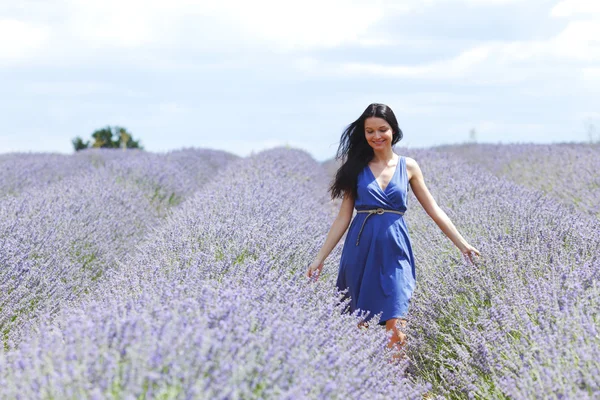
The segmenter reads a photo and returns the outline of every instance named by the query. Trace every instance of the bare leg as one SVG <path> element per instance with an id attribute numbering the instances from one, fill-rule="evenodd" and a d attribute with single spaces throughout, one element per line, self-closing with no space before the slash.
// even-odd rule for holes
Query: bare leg
<path id="1" fill-rule="evenodd" d="M 402 351 L 406 343 L 406 335 L 399 330 L 400 325 L 403 329 L 406 325 L 406 320 L 402 318 L 393 318 L 386 321 L 386 331 L 392 330 L 392 336 L 390 337 L 390 341 L 387 346 L 389 348 L 396 346 L 397 349 L 400 350 L 399 352 L 394 354 L 393 358 L 396 359 L 403 358 L 404 356 L 403 351 Z"/>
<path id="2" fill-rule="evenodd" d="M 385 327 L 387 331 L 392 330 L 392 334 L 389 341 L 387 345 L 388 348 L 392 348 L 395 346 L 399 351 L 392 353 L 392 362 L 396 360 L 407 358 L 403 349 L 406 342 L 406 335 L 398 329 L 400 327 L 404 328 L 406 325 L 406 320 L 402 318 L 394 318 L 386 321 Z M 369 327 L 369 323 L 363 321 L 358 324 L 358 329 L 366 329 Z"/>

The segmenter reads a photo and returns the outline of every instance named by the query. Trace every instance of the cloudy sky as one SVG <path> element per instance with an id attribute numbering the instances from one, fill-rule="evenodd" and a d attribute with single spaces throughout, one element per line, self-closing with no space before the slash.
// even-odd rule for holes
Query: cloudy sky
<path id="1" fill-rule="evenodd" d="M 588 141 L 590 128 L 600 135 L 600 0 L 223 0 L 0 0 L 0 153 L 16 151 L 72 152 L 71 139 L 78 135 L 87 140 L 93 131 L 107 125 L 125 126 L 149 151 L 160 152 L 187 147 L 223 149 L 241 155 L 284 144 L 308 150 L 318 161 L 334 157 L 343 128 L 359 116 L 370 102 L 384 102 L 394 110 L 404 134 L 403 146 L 422 147 L 467 141 L 473 128 L 480 143 Z"/>

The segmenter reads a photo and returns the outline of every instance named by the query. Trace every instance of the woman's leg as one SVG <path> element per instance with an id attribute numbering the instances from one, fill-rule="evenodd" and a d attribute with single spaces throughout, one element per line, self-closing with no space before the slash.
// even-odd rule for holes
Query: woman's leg
<path id="1" fill-rule="evenodd" d="M 386 321 L 385 324 L 386 330 L 392 330 L 392 335 L 388 344 L 387 347 L 391 348 L 397 343 L 401 347 L 405 344 L 406 340 L 406 335 L 399 330 L 399 326 L 404 327 L 406 326 L 406 320 L 402 318 L 393 318 Z M 363 321 L 358 324 L 358 328 L 369 328 L 369 323 Z"/>
<path id="2" fill-rule="evenodd" d="M 403 328 L 406 326 L 406 319 L 402 318 L 393 318 L 385 321 L 386 330 L 392 330 L 392 335 L 390 338 L 390 342 L 388 342 L 387 347 L 391 348 L 395 346 L 401 351 L 393 354 L 392 359 L 401 359 L 406 357 L 403 351 L 402 352 L 403 348 L 406 343 L 406 335 L 399 330 L 399 326 Z M 368 329 L 369 323 L 364 321 L 358 324 L 358 328 Z"/>
<path id="3" fill-rule="evenodd" d="M 406 343 L 406 335 L 398 328 L 402 327 L 403 329 L 406 325 L 406 319 L 400 318 L 393 318 L 386 321 L 386 331 L 392 330 L 392 336 L 390 337 L 390 341 L 387 346 L 389 348 L 396 346 L 400 350 L 402 350 Z M 403 357 L 402 352 L 394 356 L 394 358 L 399 358 Z"/>

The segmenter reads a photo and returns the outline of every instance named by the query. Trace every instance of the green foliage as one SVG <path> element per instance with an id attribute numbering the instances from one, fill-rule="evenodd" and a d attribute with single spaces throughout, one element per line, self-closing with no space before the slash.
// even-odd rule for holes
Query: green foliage
<path id="1" fill-rule="evenodd" d="M 84 142 L 78 135 L 76 138 L 72 140 L 72 143 L 74 147 L 74 150 L 77 151 L 88 148 L 90 144 L 90 142 L 88 141 Z"/>
<path id="2" fill-rule="evenodd" d="M 126 128 L 118 126 L 111 127 L 110 125 L 97 130 L 92 133 L 93 143 L 83 141 L 79 136 L 72 140 L 75 152 L 89 147 L 96 148 L 134 148 L 142 150 L 144 148 L 140 145 L 139 140 L 134 140 L 130 132 L 128 132 Z"/>

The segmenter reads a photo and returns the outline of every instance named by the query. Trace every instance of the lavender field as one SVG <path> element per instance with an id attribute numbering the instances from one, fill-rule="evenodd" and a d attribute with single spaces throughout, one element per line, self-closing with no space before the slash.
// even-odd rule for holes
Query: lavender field
<path id="1" fill-rule="evenodd" d="M 344 315 L 335 283 L 344 237 L 328 258 L 319 281 L 309 282 L 304 273 L 323 242 L 341 202 L 329 199 L 327 189 L 336 167 L 335 161 L 319 163 L 303 150 L 276 147 L 245 158 L 217 150 L 186 149 L 159 154 L 130 150 L 84 150 L 73 155 L 0 153 L 0 398 L 31 399 L 308 399 L 477 398 L 494 399 L 565 398 L 600 399 L 600 148 L 596 145 L 465 145 L 420 149 L 396 148 L 398 153 L 418 160 L 430 191 L 466 239 L 484 255 L 475 265 L 464 265 L 459 252 L 421 208 L 411 191 L 406 218 L 414 248 L 417 268 L 417 286 L 409 312 L 407 329 L 409 362 L 391 363 L 384 328 L 357 329 L 361 315 Z"/>

